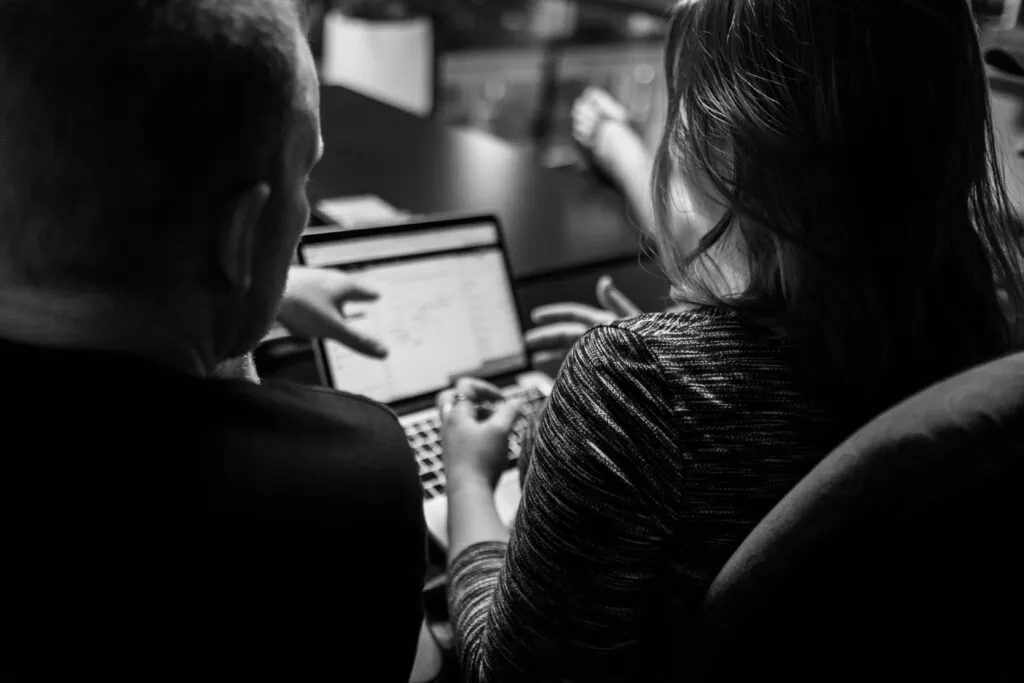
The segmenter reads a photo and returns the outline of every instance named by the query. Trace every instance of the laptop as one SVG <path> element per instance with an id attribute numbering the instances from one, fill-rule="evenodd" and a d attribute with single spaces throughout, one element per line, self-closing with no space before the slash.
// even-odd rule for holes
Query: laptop
<path id="1" fill-rule="evenodd" d="M 508 259 L 498 219 L 492 215 L 430 217 L 381 227 L 327 231 L 304 235 L 299 247 L 299 262 L 306 266 L 340 269 L 361 279 L 381 293 L 378 302 L 347 302 L 343 312 L 352 327 L 385 342 L 390 352 L 385 360 L 367 358 L 332 340 L 315 340 L 314 347 L 318 368 L 326 386 L 369 397 L 387 405 L 398 415 L 418 463 L 428 526 L 433 536 L 445 547 L 446 501 L 444 497 L 446 482 L 441 452 L 439 412 L 435 405 L 436 395 L 462 376 L 473 376 L 496 384 L 505 396 L 525 399 L 524 417 L 519 420 L 509 439 L 509 468 L 501 480 L 495 497 L 501 517 L 509 525 L 518 506 L 519 486 L 517 464 L 525 429 L 552 389 L 553 378 L 532 368 L 523 333 L 523 318 L 514 296 Z"/>

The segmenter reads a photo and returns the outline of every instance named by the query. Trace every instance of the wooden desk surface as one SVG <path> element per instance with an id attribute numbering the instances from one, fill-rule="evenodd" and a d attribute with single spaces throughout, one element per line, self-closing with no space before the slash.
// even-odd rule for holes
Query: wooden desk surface
<path id="1" fill-rule="evenodd" d="M 437 122 L 416 117 L 339 87 L 321 88 L 321 115 L 326 154 L 312 175 L 309 187 L 311 200 L 358 194 L 376 194 L 398 208 L 418 213 L 481 211 L 496 213 L 502 221 L 514 274 L 518 280 L 632 258 L 638 253 L 639 235 L 616 192 L 585 172 L 543 169 L 533 154 L 479 132 L 450 130 Z"/>

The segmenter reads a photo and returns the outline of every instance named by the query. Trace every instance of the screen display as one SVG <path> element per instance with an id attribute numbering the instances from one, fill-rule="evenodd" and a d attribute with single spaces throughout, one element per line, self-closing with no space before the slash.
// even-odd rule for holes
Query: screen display
<path id="1" fill-rule="evenodd" d="M 333 341 L 323 342 L 324 361 L 334 387 L 392 404 L 448 388 L 454 378 L 463 375 L 489 377 L 526 368 L 526 353 L 512 289 L 500 245 L 497 225 L 490 221 L 372 236 L 352 237 L 302 246 L 306 265 L 341 268 L 380 292 L 377 302 L 347 302 L 343 312 L 350 326 L 384 342 L 390 353 L 384 361 L 363 356 Z"/>

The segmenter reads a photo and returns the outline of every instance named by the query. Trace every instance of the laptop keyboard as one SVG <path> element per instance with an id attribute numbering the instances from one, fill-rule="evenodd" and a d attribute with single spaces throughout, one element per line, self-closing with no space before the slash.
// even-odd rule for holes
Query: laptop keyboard
<path id="1" fill-rule="evenodd" d="M 442 458 L 441 433 L 441 425 L 439 412 L 435 410 L 424 419 L 405 425 L 405 432 L 416 457 L 425 498 L 430 499 L 444 494 L 446 482 Z M 513 386 L 503 392 L 506 398 L 511 399 L 519 398 L 525 401 L 521 418 L 517 421 L 509 438 L 509 459 L 510 465 L 518 461 L 525 431 L 536 413 L 542 406 L 546 396 L 536 387 Z"/>

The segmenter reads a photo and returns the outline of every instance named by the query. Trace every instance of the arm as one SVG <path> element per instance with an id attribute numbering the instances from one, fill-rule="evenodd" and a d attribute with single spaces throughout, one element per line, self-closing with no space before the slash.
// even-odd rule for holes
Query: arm
<path id="1" fill-rule="evenodd" d="M 239 658 L 263 669 L 262 676 L 283 674 L 283 679 L 319 678 L 331 674 L 343 680 L 358 678 L 361 671 L 373 670 L 376 681 L 406 681 L 413 665 L 422 615 L 421 595 L 426 565 L 426 541 L 422 509 L 422 492 L 413 454 L 393 417 L 361 401 L 337 402 L 330 393 L 297 390 L 282 399 L 304 401 L 306 421 L 265 427 L 255 434 L 260 446 L 235 457 L 223 468 L 233 474 L 219 498 L 224 501 L 223 527 L 211 558 L 202 565 L 220 565 L 215 593 L 226 621 L 219 634 L 237 644 Z M 340 414 L 328 424 L 315 416 L 333 410 Z"/>
<path id="2" fill-rule="evenodd" d="M 664 371 L 637 336 L 620 328 L 599 327 L 584 337 L 565 362 L 540 427 L 520 508 L 508 546 L 498 542 L 472 544 L 451 563 L 450 602 L 463 668 L 475 680 L 642 680 L 653 631 L 668 626 L 661 611 L 666 592 L 664 542 L 673 527 L 658 492 L 673 488 L 681 475 Z"/>
<path id="3" fill-rule="evenodd" d="M 653 167 L 653 156 L 642 139 L 630 125 L 626 108 L 603 90 L 589 87 L 574 105 L 572 115 L 574 137 L 592 156 L 595 163 L 610 179 L 622 193 L 634 215 L 648 234 L 653 234 L 656 219 L 652 200 L 650 183 Z"/>
<path id="4" fill-rule="evenodd" d="M 508 463 L 508 435 L 518 417 L 521 405 L 518 401 L 506 401 L 496 386 L 471 378 L 460 378 L 454 390 L 441 392 L 438 401 L 443 423 L 442 438 L 447 479 L 449 559 L 455 557 L 469 545 L 481 542 L 507 542 L 508 532 L 500 518 L 494 498 L 497 482 Z M 489 405 L 491 410 L 481 411 L 480 406 Z"/>
<path id="5" fill-rule="evenodd" d="M 620 188 L 628 206 L 647 235 L 656 235 L 656 219 L 651 190 L 651 179 L 653 171 L 653 157 L 644 147 L 633 147 L 631 152 L 632 158 L 625 162 L 627 169 L 618 174 Z M 636 133 L 630 129 L 626 131 L 609 131 L 609 137 L 635 136 Z M 609 123 L 606 127 L 625 126 L 626 124 Z M 624 156 L 631 154 L 623 151 Z"/>
<path id="6" fill-rule="evenodd" d="M 510 534 L 501 520 L 494 502 L 494 486 L 483 478 L 467 477 L 452 481 L 447 492 L 449 511 L 449 560 L 457 558 L 465 549 L 477 543 L 490 542 L 507 543 Z"/>

